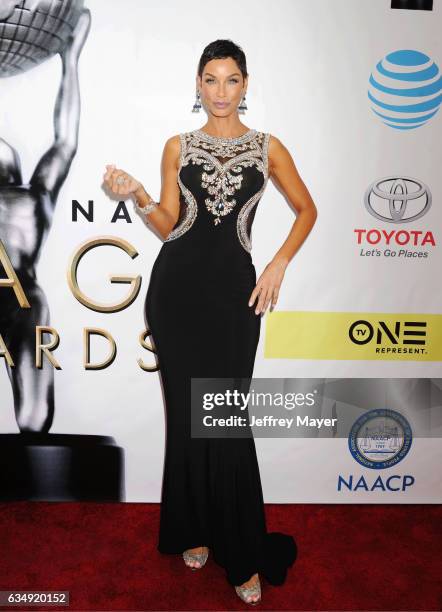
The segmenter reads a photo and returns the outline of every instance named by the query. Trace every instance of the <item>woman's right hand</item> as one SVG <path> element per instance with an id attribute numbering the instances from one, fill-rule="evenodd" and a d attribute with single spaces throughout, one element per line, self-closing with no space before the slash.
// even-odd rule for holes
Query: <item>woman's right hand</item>
<path id="1" fill-rule="evenodd" d="M 121 169 L 116 168 L 115 164 L 108 164 L 106 167 L 106 171 L 103 177 L 104 182 L 111 192 L 115 194 L 126 196 L 137 191 L 138 189 L 142 188 L 142 184 L 129 174 Z"/>

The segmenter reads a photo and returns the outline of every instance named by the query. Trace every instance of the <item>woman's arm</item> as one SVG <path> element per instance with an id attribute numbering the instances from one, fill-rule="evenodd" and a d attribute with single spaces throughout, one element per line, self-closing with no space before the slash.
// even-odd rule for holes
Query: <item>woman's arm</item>
<path id="1" fill-rule="evenodd" d="M 269 142 L 269 173 L 274 182 L 282 191 L 296 211 L 296 219 L 284 243 L 274 256 L 273 261 L 281 261 L 287 265 L 302 245 L 310 232 L 317 218 L 317 209 L 309 192 L 298 172 L 293 159 L 289 151 L 277 137 L 271 136 Z"/>
<path id="2" fill-rule="evenodd" d="M 296 219 L 286 239 L 271 261 L 266 267 L 258 280 L 249 300 L 250 307 L 259 295 L 255 313 L 265 312 L 270 302 L 272 309 L 277 302 L 279 291 L 287 265 L 305 241 L 311 230 L 317 218 L 317 209 L 307 188 L 299 175 L 292 157 L 287 149 L 277 137 L 271 135 L 268 150 L 269 174 L 276 185 L 284 194 L 296 211 Z"/>
<path id="3" fill-rule="evenodd" d="M 145 219 L 157 230 L 165 240 L 179 219 L 180 199 L 179 186 L 177 180 L 177 173 L 179 168 L 180 146 L 180 138 L 177 134 L 166 141 L 163 152 L 161 166 L 161 175 L 162 183 L 160 201 L 153 211 L 144 215 Z M 107 164 L 104 178 L 104 182 L 114 194 L 126 196 L 133 195 L 141 209 L 154 200 L 141 183 L 128 173 L 121 169 L 117 169 L 114 164 Z M 120 175 L 125 180 L 121 183 L 117 181 Z"/>
<path id="4" fill-rule="evenodd" d="M 161 164 L 161 190 L 159 206 L 150 213 L 145 216 L 148 221 L 161 235 L 165 239 L 174 227 L 179 217 L 180 197 L 180 192 L 177 180 L 177 174 L 179 166 L 180 144 L 179 134 L 167 140 L 164 147 Z M 152 199 L 142 184 L 132 193 L 141 207 L 147 205 Z"/>

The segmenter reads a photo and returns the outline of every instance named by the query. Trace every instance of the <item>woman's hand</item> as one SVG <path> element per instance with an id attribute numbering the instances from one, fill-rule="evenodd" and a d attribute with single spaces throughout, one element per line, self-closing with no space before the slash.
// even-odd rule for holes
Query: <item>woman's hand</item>
<path id="1" fill-rule="evenodd" d="M 142 187 L 141 183 L 125 171 L 116 168 L 114 164 L 106 165 L 106 171 L 103 177 L 105 183 L 112 193 L 125 196 L 129 195 Z"/>
<path id="2" fill-rule="evenodd" d="M 272 260 L 266 267 L 260 276 L 250 297 L 248 304 L 250 307 L 255 301 L 257 296 L 259 295 L 258 302 L 256 307 L 255 314 L 264 313 L 271 301 L 271 308 L 273 309 L 278 299 L 279 291 L 288 263 L 284 260 Z"/>

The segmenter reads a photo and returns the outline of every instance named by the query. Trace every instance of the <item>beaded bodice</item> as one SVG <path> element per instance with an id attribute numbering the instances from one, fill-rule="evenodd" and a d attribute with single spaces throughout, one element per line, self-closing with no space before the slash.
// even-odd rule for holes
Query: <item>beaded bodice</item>
<path id="1" fill-rule="evenodd" d="M 180 189 L 180 215 L 176 224 L 164 242 L 170 242 L 191 230 L 196 232 L 196 226 L 210 238 L 214 237 L 213 232 L 225 231 L 226 226 L 236 230 L 237 239 L 246 251 L 251 252 L 251 230 L 256 206 L 263 193 L 269 177 L 268 164 L 268 146 L 270 134 L 251 129 L 241 136 L 234 138 L 216 137 L 199 129 L 180 134 L 180 165 L 178 173 L 178 182 Z"/>

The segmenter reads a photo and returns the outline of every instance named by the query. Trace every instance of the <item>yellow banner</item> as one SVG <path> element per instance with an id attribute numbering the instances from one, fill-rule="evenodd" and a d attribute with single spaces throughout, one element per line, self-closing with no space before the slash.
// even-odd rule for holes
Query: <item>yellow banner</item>
<path id="1" fill-rule="evenodd" d="M 348 360 L 393 360 L 416 361 L 442 361 L 442 315 L 438 314 L 333 312 L 289 311 L 267 312 L 265 329 L 264 358 Z"/>

